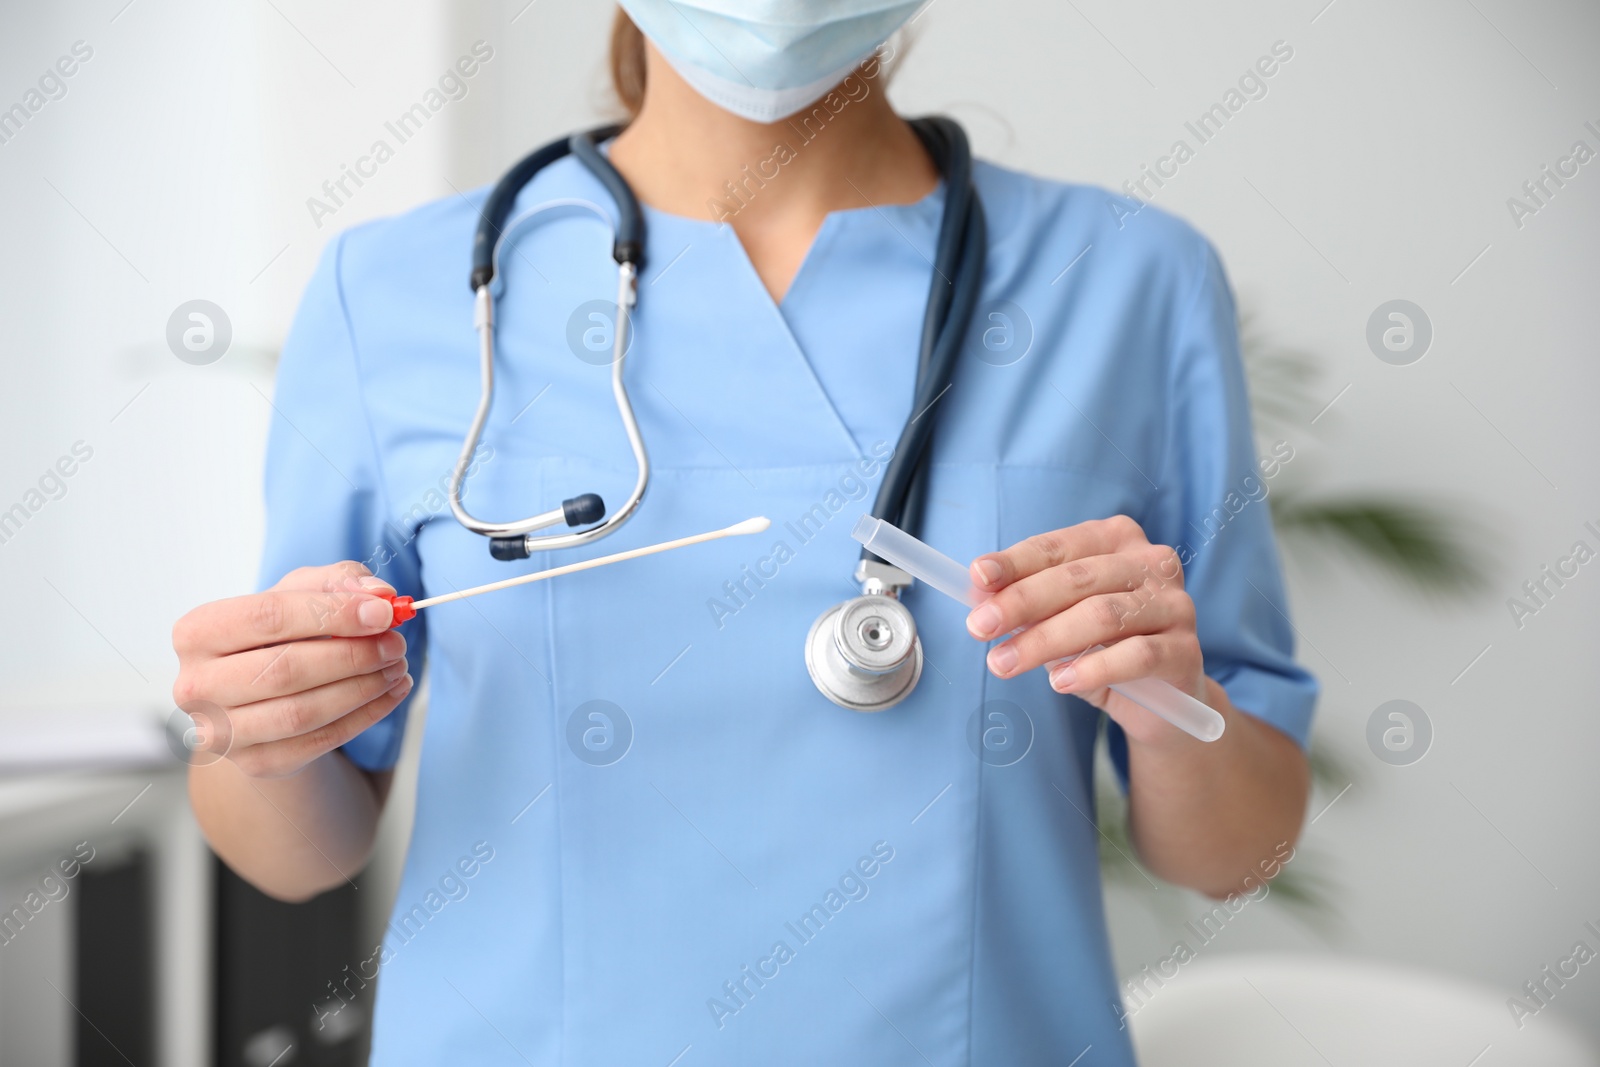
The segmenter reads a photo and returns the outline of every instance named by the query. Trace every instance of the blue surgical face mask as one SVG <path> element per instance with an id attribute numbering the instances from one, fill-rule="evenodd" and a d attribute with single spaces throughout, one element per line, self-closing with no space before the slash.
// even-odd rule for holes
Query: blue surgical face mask
<path id="1" fill-rule="evenodd" d="M 703 96 L 727 110 L 752 121 L 775 122 L 787 117 L 820 97 L 852 71 L 913 14 L 921 3 L 883 0 L 619 0 L 631 18 L 683 78 Z"/>

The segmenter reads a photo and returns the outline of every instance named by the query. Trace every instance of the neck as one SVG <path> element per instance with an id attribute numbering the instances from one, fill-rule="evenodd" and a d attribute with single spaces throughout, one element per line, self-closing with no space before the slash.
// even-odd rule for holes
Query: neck
<path id="1" fill-rule="evenodd" d="M 827 213 L 838 210 L 915 202 L 933 190 L 939 174 L 913 131 L 888 103 L 880 65 L 871 59 L 820 101 L 784 121 L 769 124 L 745 120 L 709 102 L 685 82 L 653 46 L 647 48 L 646 93 L 640 112 L 614 143 L 610 158 L 643 203 L 665 212 L 727 223 L 733 227 L 770 293 L 779 300 Z"/>

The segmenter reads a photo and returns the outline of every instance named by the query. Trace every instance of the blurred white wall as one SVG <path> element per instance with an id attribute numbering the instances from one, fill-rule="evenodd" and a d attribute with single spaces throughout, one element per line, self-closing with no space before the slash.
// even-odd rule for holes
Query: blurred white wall
<path id="1" fill-rule="evenodd" d="M 1600 151 L 1600 11 L 1578 0 L 1230 1 L 1216 4 L 941 0 L 921 15 L 892 92 L 903 110 L 953 112 L 989 159 L 1051 176 L 1118 187 L 1154 161 L 1280 40 L 1294 56 L 1154 197 L 1208 233 L 1267 332 L 1318 355 L 1322 372 L 1295 458 L 1326 492 L 1363 488 L 1452 501 L 1498 545 L 1490 593 L 1469 603 L 1426 604 L 1379 576 L 1295 566 L 1290 577 L 1303 658 L 1327 684 L 1317 734 L 1357 771 L 1351 788 L 1309 828 L 1303 848 L 1337 884 L 1342 923 L 1319 935 L 1268 906 L 1245 913 L 1215 950 L 1322 945 L 1455 973 L 1512 996 L 1600 922 L 1595 638 L 1600 568 L 1586 567 L 1519 630 L 1505 601 L 1600 523 L 1595 421 L 1600 161 L 1587 164 L 1519 229 L 1505 203 L 1581 139 Z M 80 440 L 94 453 L 0 550 L 0 578 L 10 603 L 0 625 L 0 729 L 167 712 L 174 663 L 166 640 L 171 620 L 196 602 L 249 589 L 259 543 L 259 471 L 273 353 L 322 244 L 338 228 L 486 181 L 535 142 L 606 115 L 603 58 L 610 7 L 541 1 L 319 5 L 293 0 L 234 5 L 102 0 L 8 8 L 0 16 L 0 107 L 9 107 L 80 40 L 93 54 L 0 150 L 8 238 L 1 249 L 0 510 L 17 502 Z M 319 227 L 305 205 L 478 39 L 495 49 L 469 86 Z M 1135 892 L 1111 901 L 1119 958 L 1129 972 L 1166 954 L 1194 899 L 1154 910 Z M 168 352 L 164 330 L 174 308 L 199 297 L 221 305 L 233 325 L 232 349 L 213 366 L 187 366 Z M 1423 707 L 1436 735 L 1426 759 L 1402 768 L 1379 762 L 1364 740 L 1371 711 L 1397 697 Z M 1409 367 L 1381 363 L 1364 340 L 1369 314 L 1396 297 L 1420 304 L 1434 326 L 1431 350 Z M 1600 973 L 1586 967 L 1549 1008 L 1600 1032 Z"/>

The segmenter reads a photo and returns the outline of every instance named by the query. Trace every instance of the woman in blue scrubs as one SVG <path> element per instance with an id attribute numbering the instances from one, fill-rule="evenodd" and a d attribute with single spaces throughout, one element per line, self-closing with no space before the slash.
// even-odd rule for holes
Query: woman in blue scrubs
<path id="1" fill-rule="evenodd" d="M 936 415 L 923 539 L 962 560 L 995 596 L 971 614 L 920 587 L 909 591 L 928 665 L 912 697 L 877 715 L 834 706 L 807 679 L 802 642 L 818 613 L 854 593 L 851 530 L 907 417 L 944 190 L 933 162 L 887 102 L 875 47 L 913 11 L 911 5 L 751 3 L 749 17 L 629 0 L 614 32 L 612 69 L 631 123 L 605 149 L 643 201 L 648 244 L 627 374 L 655 473 L 644 507 L 607 546 L 623 549 L 767 514 L 771 531 L 436 607 L 394 632 L 385 593 L 433 595 L 594 554 L 581 548 L 503 564 L 450 516 L 443 490 L 479 395 L 471 299 L 461 277 L 485 190 L 347 231 L 328 246 L 282 353 L 269 455 L 264 592 L 199 607 L 175 626 L 180 706 L 221 708 L 232 735 L 226 759 L 192 769 L 192 801 L 211 844 L 236 871 L 273 896 L 299 901 L 345 881 L 367 861 L 423 664 L 430 680 L 414 829 L 396 906 L 382 943 L 329 979 L 330 1008 L 375 981 L 377 1064 L 1131 1064 L 1103 920 L 1091 758 L 1102 721 L 1130 801 L 1132 838 L 1153 873 L 1220 898 L 1275 872 L 1303 820 L 1313 681 L 1295 665 L 1265 493 L 1284 451 L 1254 452 L 1229 288 L 1214 250 L 1184 222 L 1108 193 L 976 164 L 974 179 L 988 219 L 987 269 L 970 342 Z M 615 291 L 608 235 L 593 218 L 570 217 L 530 230 L 504 258 L 497 398 L 467 485 L 473 512 L 501 519 L 530 512 L 581 487 L 621 500 L 634 478 L 603 364 L 586 350 L 587 306 Z M 1151 674 L 1203 699 L 1227 720 L 1221 741 L 1198 743 L 1105 687 Z M 547 168 L 521 194 L 518 210 L 563 197 L 610 203 L 590 173 L 570 157 Z M 1108 647 L 1050 675 L 1040 665 L 1102 642 Z"/>

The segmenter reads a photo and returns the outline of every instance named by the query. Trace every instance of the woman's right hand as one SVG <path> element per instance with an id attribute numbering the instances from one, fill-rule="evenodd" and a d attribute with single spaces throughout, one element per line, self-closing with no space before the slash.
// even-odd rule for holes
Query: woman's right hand
<path id="1" fill-rule="evenodd" d="M 360 563 L 348 562 L 294 570 L 266 592 L 213 602 L 190 611 L 174 625 L 172 639 L 181 667 L 172 693 L 178 706 L 194 716 L 221 720 L 208 725 L 205 751 L 227 758 L 246 775 L 263 778 L 287 778 L 388 715 L 412 689 L 402 635 L 390 629 L 392 606 L 375 593 L 393 595 L 395 591 Z"/>

